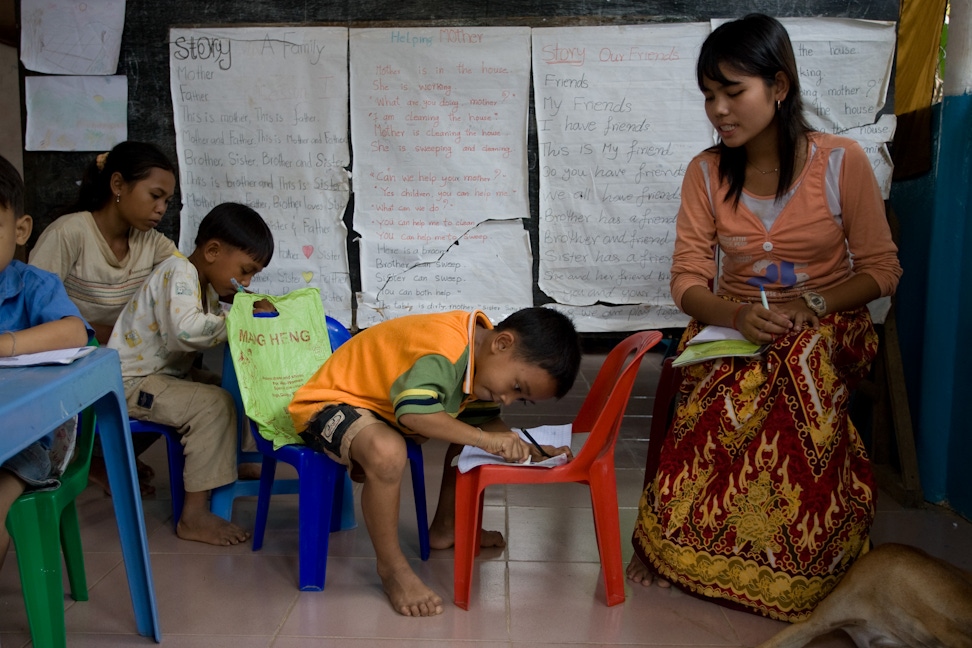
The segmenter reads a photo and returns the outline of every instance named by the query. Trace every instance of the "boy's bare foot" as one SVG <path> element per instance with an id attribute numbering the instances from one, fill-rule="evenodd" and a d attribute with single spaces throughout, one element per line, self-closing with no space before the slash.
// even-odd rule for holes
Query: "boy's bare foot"
<path id="1" fill-rule="evenodd" d="M 262 465 L 258 463 L 242 463 L 238 465 L 238 479 L 243 480 L 260 480 Z"/>
<path id="2" fill-rule="evenodd" d="M 455 539 L 454 528 L 442 529 L 438 529 L 434 523 L 430 528 L 429 533 L 429 543 L 431 549 L 447 549 L 453 547 L 455 543 Z M 506 546 L 505 540 L 501 532 L 488 530 L 483 529 L 481 533 L 480 547 L 485 548 L 491 547 L 502 548 Z"/>
<path id="3" fill-rule="evenodd" d="M 385 573 L 379 568 L 379 575 L 382 581 L 383 588 L 394 609 L 404 616 L 433 616 L 443 613 L 442 598 L 422 582 L 406 562 L 403 566 Z"/>
<path id="4" fill-rule="evenodd" d="M 626 569 L 626 575 L 628 579 L 643 586 L 648 587 L 655 581 L 659 587 L 664 588 L 670 587 L 670 583 L 658 576 L 641 562 L 637 555 L 633 555 Z"/>
<path id="5" fill-rule="evenodd" d="M 206 510 L 196 511 L 188 511 L 184 509 L 176 530 L 178 536 L 183 539 L 197 541 L 214 545 L 223 546 L 235 545 L 246 541 L 252 534 L 240 527 Z"/>
<path id="6" fill-rule="evenodd" d="M 106 466 L 103 457 L 93 455 L 91 459 L 89 471 L 89 482 L 98 486 L 103 490 L 106 495 L 111 495 Z M 139 459 L 136 459 L 136 467 L 140 490 L 142 497 L 155 495 L 156 489 L 151 483 L 155 474 L 153 468 Z"/>

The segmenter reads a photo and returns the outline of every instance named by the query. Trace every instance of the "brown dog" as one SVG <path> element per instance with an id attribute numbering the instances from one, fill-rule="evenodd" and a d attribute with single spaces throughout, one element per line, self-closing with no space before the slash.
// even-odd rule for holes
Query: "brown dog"
<path id="1" fill-rule="evenodd" d="M 885 544 L 875 548 L 855 563 L 840 582 L 818 606 L 806 621 L 793 624 L 757 648 L 800 648 L 818 636 L 840 629 L 850 635 L 858 648 L 972 648 L 972 575 L 957 568 L 916 548 L 898 544 Z"/>

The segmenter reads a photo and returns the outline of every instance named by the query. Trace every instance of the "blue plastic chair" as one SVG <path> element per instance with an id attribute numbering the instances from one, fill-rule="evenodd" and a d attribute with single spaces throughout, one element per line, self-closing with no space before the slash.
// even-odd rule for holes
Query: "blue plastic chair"
<path id="1" fill-rule="evenodd" d="M 262 463 L 263 456 L 260 451 L 246 451 L 242 449 L 245 434 L 249 434 L 248 423 L 245 416 L 241 397 L 237 383 L 230 349 L 227 345 L 224 353 L 221 386 L 231 394 L 234 400 L 239 424 L 238 429 L 237 466 L 244 463 Z M 227 520 L 231 519 L 234 500 L 239 497 L 259 495 L 260 480 L 240 480 L 212 489 L 210 507 L 211 512 Z M 296 479 L 276 480 L 271 491 L 276 494 L 293 494 L 298 492 L 298 484 Z M 353 512 L 350 525 L 354 525 Z"/>
<path id="2" fill-rule="evenodd" d="M 180 436 L 176 429 L 162 424 L 132 418 L 129 421 L 132 434 L 157 434 L 162 436 L 166 443 L 172 512 L 173 528 L 177 528 L 181 515 L 185 498 L 185 490 L 183 478 L 185 461 L 183 448 Z"/>
<path id="3" fill-rule="evenodd" d="M 286 445 L 274 451 L 273 444 L 260 434 L 255 424 L 242 417 L 248 423 L 262 460 L 261 479 L 243 483 L 258 484 L 258 502 L 253 538 L 253 551 L 262 548 L 271 497 L 274 493 L 297 492 L 299 500 L 299 588 L 304 591 L 322 591 L 325 583 L 329 532 L 354 527 L 353 491 L 346 469 L 323 454 L 301 445 Z M 421 559 L 426 561 L 430 554 L 423 456 L 421 446 L 406 438 L 416 509 Z M 331 317 L 326 317 L 332 350 L 352 337 L 346 328 Z M 228 367 L 224 358 L 224 385 L 242 405 L 231 356 Z M 297 470 L 298 480 L 274 480 L 278 460 L 290 464 Z M 296 485 L 278 486 L 282 482 L 296 482 Z"/>

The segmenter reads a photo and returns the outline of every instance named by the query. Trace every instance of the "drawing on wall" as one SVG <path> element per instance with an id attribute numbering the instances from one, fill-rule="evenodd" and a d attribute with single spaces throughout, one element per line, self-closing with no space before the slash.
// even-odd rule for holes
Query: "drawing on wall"
<path id="1" fill-rule="evenodd" d="M 40 73 L 78 75 L 114 75 L 117 69 L 125 15 L 125 0 L 100 0 L 96 2 L 80 2 L 68 0 L 21 0 L 21 60 L 27 69 Z"/>
<path id="2" fill-rule="evenodd" d="M 112 76 L 29 76 L 25 78 L 25 100 L 27 115 L 25 151 L 106 151 L 127 138 L 127 111 L 128 85 L 126 75 Z"/>

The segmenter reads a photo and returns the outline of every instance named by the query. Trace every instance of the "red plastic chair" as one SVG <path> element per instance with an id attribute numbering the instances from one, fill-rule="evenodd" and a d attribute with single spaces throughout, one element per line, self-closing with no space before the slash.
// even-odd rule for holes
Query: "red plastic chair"
<path id="1" fill-rule="evenodd" d="M 586 484 L 590 487 L 597 541 L 606 584 L 607 606 L 623 603 L 625 597 L 614 459 L 614 451 L 621 423 L 643 355 L 662 339 L 662 333 L 655 331 L 634 333 L 617 345 L 607 356 L 572 426 L 572 433 L 590 432 L 590 436 L 572 461 L 562 466 L 546 469 L 536 469 L 499 465 L 485 465 L 457 475 L 454 565 L 454 602 L 459 608 L 468 609 L 474 559 L 479 554 L 484 488 L 495 484 L 553 483 L 570 482 Z"/>

